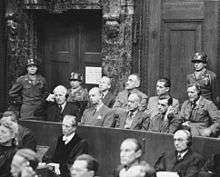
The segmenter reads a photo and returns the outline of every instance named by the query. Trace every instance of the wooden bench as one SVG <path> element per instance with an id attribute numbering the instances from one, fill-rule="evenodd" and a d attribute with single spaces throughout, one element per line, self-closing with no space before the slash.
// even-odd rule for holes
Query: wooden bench
<path id="1" fill-rule="evenodd" d="M 151 164 L 153 165 L 161 153 L 165 151 L 174 150 L 173 141 L 173 137 L 172 135 L 139 131 L 135 131 L 118 129 L 97 127 L 93 127 L 79 126 L 77 130 L 80 136 L 88 141 L 89 145 L 89 153 L 97 158 L 100 164 L 99 175 L 105 177 L 110 176 L 113 168 L 120 164 L 119 153 L 120 155 L 120 145 L 123 140 L 130 137 L 138 139 L 142 144 L 144 152 L 145 152 L 143 158 Z M 48 146 L 56 142 L 57 136 L 61 135 L 61 123 L 51 122 L 36 121 L 32 120 L 30 121 L 20 121 L 21 124 L 31 129 L 36 137 L 37 141 L 39 145 Z M 214 154 L 220 154 L 220 139 L 209 138 L 199 137 L 194 137 L 192 149 L 202 154 L 207 158 L 211 157 Z"/>

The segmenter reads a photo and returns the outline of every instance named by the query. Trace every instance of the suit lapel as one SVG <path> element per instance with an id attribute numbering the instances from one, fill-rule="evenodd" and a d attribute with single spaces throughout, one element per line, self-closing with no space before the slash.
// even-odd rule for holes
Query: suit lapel
<path id="1" fill-rule="evenodd" d="M 128 114 L 127 110 L 126 112 L 123 113 L 120 119 L 120 128 L 124 128 L 125 124 Z"/>
<path id="2" fill-rule="evenodd" d="M 134 128 L 138 125 L 139 121 L 142 117 L 141 116 L 141 112 L 137 112 L 133 118 L 131 126 L 131 129 L 136 129 Z"/>

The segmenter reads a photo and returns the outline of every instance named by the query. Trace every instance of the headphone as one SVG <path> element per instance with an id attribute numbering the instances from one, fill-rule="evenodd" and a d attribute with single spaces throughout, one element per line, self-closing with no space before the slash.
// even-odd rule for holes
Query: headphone
<path id="1" fill-rule="evenodd" d="M 192 144 L 192 136 L 190 131 L 184 129 L 182 130 L 187 136 L 187 145 L 189 148 Z"/>

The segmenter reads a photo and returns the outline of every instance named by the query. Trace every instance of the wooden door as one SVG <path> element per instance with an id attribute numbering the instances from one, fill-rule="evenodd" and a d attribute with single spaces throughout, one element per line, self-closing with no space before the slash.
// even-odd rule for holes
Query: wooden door
<path id="1" fill-rule="evenodd" d="M 93 10 L 95 11 L 76 10 L 68 13 L 56 15 L 45 15 L 40 18 L 41 24 L 40 22 L 41 27 L 37 27 L 40 35 L 40 44 L 43 46 L 39 46 L 40 52 L 43 58 L 44 68 L 44 72 L 49 84 L 50 89 L 52 89 L 56 86 L 61 84 L 69 88 L 69 76 L 72 71 L 79 72 L 84 74 L 85 66 L 90 65 L 97 66 L 101 66 L 101 57 L 100 53 L 101 49 L 101 15 L 100 11 Z"/>
<path id="2" fill-rule="evenodd" d="M 218 48 L 219 44 L 219 32 L 218 28 L 219 18 L 219 1 L 191 0 L 143 0 L 144 5 L 141 6 L 148 10 L 142 11 L 142 26 L 141 31 L 142 43 L 141 50 L 143 51 L 140 56 L 142 65 L 147 67 L 142 67 L 140 71 L 141 78 L 145 80 L 146 84 L 142 85 L 144 89 L 150 96 L 155 95 L 155 88 L 156 80 L 162 77 L 166 77 L 170 78 L 172 85 L 171 94 L 182 102 L 187 98 L 186 91 L 186 75 L 193 72 L 193 67 L 191 61 L 194 52 L 199 51 L 205 51 L 209 57 L 208 68 L 215 72 L 219 75 L 219 64 L 218 60 L 219 56 Z M 217 90 L 219 93 L 220 87 L 218 83 Z M 135 47 L 134 50 L 138 50 Z M 138 60 L 137 56 L 135 59 Z"/>

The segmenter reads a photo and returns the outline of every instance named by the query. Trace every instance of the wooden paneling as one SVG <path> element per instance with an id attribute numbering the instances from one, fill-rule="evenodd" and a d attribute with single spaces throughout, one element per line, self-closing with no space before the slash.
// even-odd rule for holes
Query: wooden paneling
<path id="1" fill-rule="evenodd" d="M 85 67 L 86 65 L 101 66 L 101 31 L 102 15 L 100 10 L 73 10 L 66 13 L 56 15 L 42 14 L 36 17 L 36 24 L 38 27 L 38 31 L 40 38 L 39 52 L 42 57 L 44 61 L 45 75 L 49 83 L 50 90 L 52 90 L 56 85 L 61 84 L 69 88 L 69 76 L 72 71 L 79 72 L 84 74 Z"/>
<path id="2" fill-rule="evenodd" d="M 0 3 L 0 106 L 1 104 L 0 109 L 1 112 L 4 111 L 7 106 L 6 99 L 7 94 L 4 93 L 7 93 L 7 81 L 6 70 L 7 66 L 6 59 L 6 33 L 5 28 L 6 30 L 5 23 L 6 22 L 5 15 L 5 0 L 1 0 Z"/>
<path id="3" fill-rule="evenodd" d="M 142 19 L 142 27 L 139 36 L 142 36 L 141 44 L 138 48 L 137 44 L 134 48 L 134 62 L 139 62 L 142 64 L 135 69 L 140 72 L 143 83 L 142 87 L 149 96 L 155 95 L 155 88 L 156 80 L 164 76 L 170 78 L 173 86 L 171 93 L 182 102 L 187 99 L 186 90 L 186 75 L 193 72 L 193 68 L 191 63 L 191 59 L 194 53 L 201 50 L 207 53 L 209 59 L 208 64 L 208 68 L 213 71 L 218 75 L 220 75 L 219 48 L 220 42 L 219 38 L 220 34 L 219 29 L 219 17 L 220 1 L 216 0 L 194 0 L 196 1 L 188 0 L 147 0 L 142 2 L 142 6 L 135 9 L 135 19 Z M 215 96 L 220 96 L 220 78 L 218 77 Z"/>
<path id="4" fill-rule="evenodd" d="M 116 166 L 120 164 L 120 158 L 119 160 L 120 150 L 120 145 L 122 141 L 126 138 L 134 138 L 138 139 L 141 143 L 143 147 L 144 154 L 143 159 L 148 161 L 149 163 L 153 165 L 162 152 L 170 151 L 174 149 L 172 135 L 163 134 L 138 131 L 134 131 L 118 129 L 105 128 L 97 127 L 78 127 L 78 131 L 79 135 L 87 140 L 89 144 L 89 153 L 93 155 L 97 158 L 100 164 L 99 175 L 100 176 L 108 177 Z M 61 132 L 61 123 L 50 122 L 30 121 L 21 121 L 20 123 L 31 129 L 34 133 L 36 137 L 38 144 L 43 145 L 49 145 L 55 142 L 57 137 Z M 192 149 L 197 151 L 204 155 L 205 157 L 209 157 L 213 154 L 220 154 L 220 139 L 205 138 L 199 137 L 194 137 Z"/>
<path id="5" fill-rule="evenodd" d="M 192 67 L 191 58 L 194 51 L 201 51 L 201 22 L 185 22 L 181 23 L 171 22 L 165 22 L 164 25 L 164 41 L 163 58 L 160 59 L 160 68 L 161 76 L 164 76 L 170 78 L 172 84 L 171 89 L 171 93 L 175 98 L 179 98 L 182 102 L 187 97 L 186 92 L 186 75 L 192 71 Z"/>

